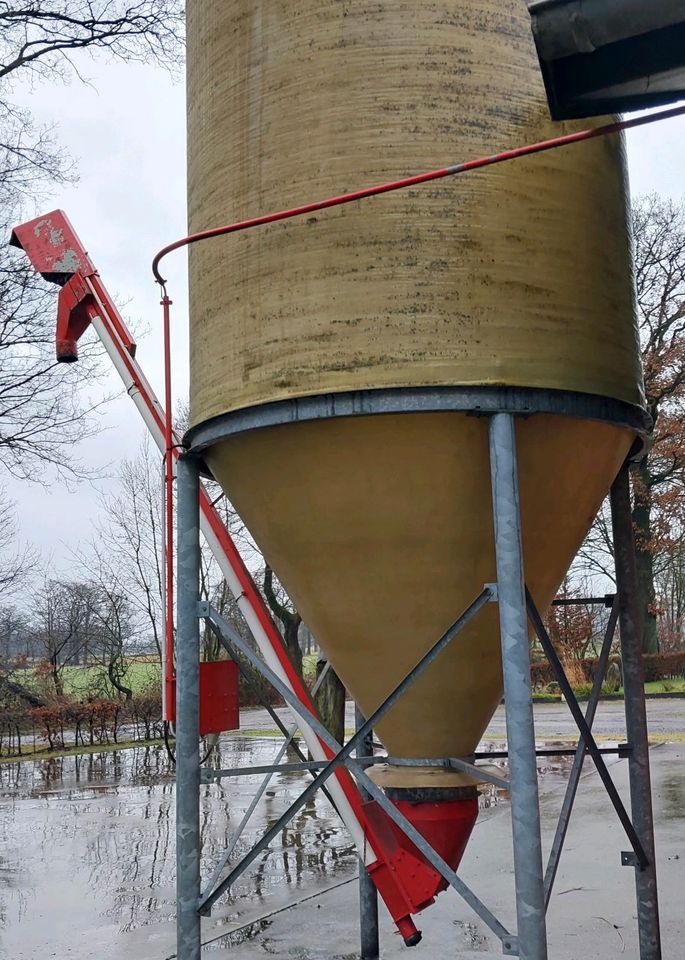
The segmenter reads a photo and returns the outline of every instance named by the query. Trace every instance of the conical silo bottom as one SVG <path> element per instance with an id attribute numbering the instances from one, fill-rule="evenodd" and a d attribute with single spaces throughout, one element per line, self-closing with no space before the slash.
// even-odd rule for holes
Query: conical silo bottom
<path id="1" fill-rule="evenodd" d="M 221 440 L 205 451 L 206 461 L 350 693 L 368 717 L 483 588 L 496 580 L 488 444 L 488 419 L 453 411 L 330 418 L 258 429 Z M 541 610 L 549 605 L 635 437 L 631 430 L 603 422 L 543 414 L 516 419 L 525 578 Z M 376 732 L 391 756 L 407 758 L 468 757 L 474 751 L 503 693 L 497 603 L 488 603 L 378 724 Z M 374 766 L 373 776 L 386 790 L 457 788 L 469 781 L 453 770 Z"/>

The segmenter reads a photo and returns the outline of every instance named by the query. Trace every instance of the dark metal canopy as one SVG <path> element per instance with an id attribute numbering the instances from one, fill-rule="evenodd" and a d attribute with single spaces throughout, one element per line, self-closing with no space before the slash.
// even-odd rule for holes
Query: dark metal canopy
<path id="1" fill-rule="evenodd" d="M 685 99 L 685 0 L 528 0 L 533 32 L 546 88 L 552 119 L 560 120 L 641 109 Z"/>

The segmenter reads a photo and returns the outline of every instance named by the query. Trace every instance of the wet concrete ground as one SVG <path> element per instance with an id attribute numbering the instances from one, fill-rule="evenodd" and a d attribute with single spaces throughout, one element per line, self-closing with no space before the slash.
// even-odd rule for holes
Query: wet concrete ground
<path id="1" fill-rule="evenodd" d="M 634 960 L 638 957 L 633 869 L 619 866 L 619 855 L 628 845 L 597 775 L 593 772 L 583 778 L 548 914 L 549 960 Z M 254 935 L 252 942 L 216 948 L 216 957 L 244 960 L 264 954 L 289 960 L 349 960 L 358 955 L 357 893 L 354 883 L 276 916 Z M 653 748 L 652 755 L 664 960 L 681 960 L 684 954 L 685 927 L 683 892 L 685 888 L 685 784 L 682 746 L 673 744 Z M 417 921 L 424 934 L 421 944 L 408 954 L 385 911 L 381 910 L 381 941 L 384 960 L 436 960 L 461 960 L 503 957 L 499 943 L 456 895 L 448 890 Z M 503 803 L 494 815 L 477 823 L 459 872 L 509 930 L 515 929 L 509 805 Z M 551 840 L 562 795 L 557 784 L 548 791 L 544 785 L 541 807 L 545 851 Z M 624 799 L 627 795 L 627 761 L 619 761 L 611 765 L 612 776 Z"/>
<path id="2" fill-rule="evenodd" d="M 685 737 L 685 698 L 650 698 L 647 702 L 650 734 L 654 736 L 664 735 Z M 567 706 L 563 703 L 535 703 L 536 730 L 538 737 L 546 739 L 565 738 L 577 738 L 577 729 Z M 625 729 L 624 701 L 616 700 L 602 700 L 599 705 L 593 727 L 596 736 L 624 739 Z M 265 709 L 244 710 L 242 724 L 245 729 L 273 731 L 275 724 Z M 504 737 L 506 728 L 504 706 L 499 706 L 490 722 L 486 737 Z M 349 730 L 354 729 L 354 706 L 348 700 L 346 715 L 346 725 Z M 286 707 L 277 708 L 278 715 L 289 724 L 291 714 Z"/>
<path id="3" fill-rule="evenodd" d="M 164 960 L 174 953 L 174 782 L 164 748 L 149 748 L 0 766 L 0 957 L 15 960 L 110 958 L 114 960 Z M 203 924 L 206 956 L 252 957 L 263 954 L 305 960 L 354 957 L 357 949 L 356 856 L 324 796 L 307 806 Z M 551 956 L 557 960 L 635 957 L 633 871 L 619 866 L 619 852 L 627 845 L 596 774 L 590 772 L 584 779 L 550 911 Z M 682 907 L 685 876 L 685 781 L 682 744 L 676 742 L 652 749 L 665 949 L 663 957 L 681 958 L 685 927 Z M 459 872 L 506 923 L 514 926 L 509 805 L 502 797 L 489 795 Z M 450 890 L 420 918 L 425 938 L 415 957 L 502 956 L 488 932 Z M 205 876 L 239 821 L 261 777 L 251 777 L 205 788 L 202 801 Z M 300 791 L 303 780 L 297 774 L 278 774 L 236 853 L 245 851 Z M 269 737 L 234 737 L 221 743 L 220 766 L 270 763 L 280 743 Z M 543 829 L 549 844 L 569 761 L 541 760 Z M 650 726 L 665 735 L 685 732 L 685 700 L 649 701 Z M 538 731 L 560 739 L 574 731 L 558 705 L 536 706 Z M 607 736 L 621 734 L 620 703 L 601 704 L 596 729 Z M 408 955 L 382 909 L 383 956 Z M 610 768 L 620 790 L 626 796 L 627 762 L 615 760 Z M 273 725 L 252 710 L 242 719 L 244 728 Z M 494 738 L 503 733 L 499 711 L 490 730 Z M 314 898 L 273 916 L 267 915 L 313 894 Z"/>

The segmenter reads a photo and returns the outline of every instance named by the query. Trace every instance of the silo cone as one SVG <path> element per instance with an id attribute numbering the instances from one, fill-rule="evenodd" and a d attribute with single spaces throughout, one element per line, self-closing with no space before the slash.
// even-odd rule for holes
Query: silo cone
<path id="1" fill-rule="evenodd" d="M 525 577 L 540 608 L 547 608 L 623 460 L 646 425 L 633 300 L 623 143 L 614 136 L 196 246 L 191 251 L 191 442 L 237 509 L 358 705 L 369 715 L 495 574 L 486 413 L 500 408 L 516 412 Z M 550 123 L 524 2 L 489 0 L 407 3 L 402 0 L 195 0 L 188 4 L 189 216 L 191 232 L 568 132 L 575 126 Z M 469 757 L 503 694 L 497 605 L 488 603 L 377 727 L 391 758 Z M 375 779 L 456 869 L 477 813 L 473 781 L 451 769 L 389 766 L 373 769 Z M 405 904 L 390 908 L 399 921 L 430 901 L 443 882 L 428 870 Z M 416 855 L 385 821 L 399 852 Z"/>

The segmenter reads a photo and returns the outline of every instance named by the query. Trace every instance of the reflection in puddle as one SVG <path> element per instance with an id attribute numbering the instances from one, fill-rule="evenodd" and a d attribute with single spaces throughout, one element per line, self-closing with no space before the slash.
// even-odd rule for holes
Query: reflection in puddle
<path id="1" fill-rule="evenodd" d="M 175 911 L 174 770 L 163 747 L 147 746 L 124 751 L 0 765 L 0 924 L 0 957 L 29 960 L 45 955 L 89 958 L 102 952 L 122 960 L 170 954 L 174 939 L 173 920 Z M 329 802 L 322 794 L 306 804 L 221 901 L 208 924 L 209 936 L 282 904 L 356 873 L 357 860 L 350 842 Z M 262 776 L 227 779 L 201 788 L 201 825 L 203 848 L 203 876 L 208 876 L 242 817 Z M 302 788 L 301 776 L 275 774 L 269 795 L 257 809 L 236 849 L 234 857 L 240 858 L 286 809 Z M 215 763 L 221 767 L 261 765 L 271 762 L 280 743 L 269 738 L 234 738 L 221 741 Z M 148 945 L 159 938 L 159 945 L 152 951 Z M 249 940 L 249 931 L 234 935 Z"/>
<path id="2" fill-rule="evenodd" d="M 65 956 L 79 960 L 105 954 L 111 960 L 135 960 L 168 956 L 174 950 L 175 878 L 174 770 L 163 747 L 143 746 L 123 751 L 1 765 L 0 774 L 0 958 L 31 960 L 44 956 Z M 204 939 L 213 939 L 209 951 L 248 941 L 260 934 L 260 950 L 269 953 L 269 923 L 262 916 L 356 875 L 356 854 L 330 803 L 320 794 L 305 805 L 220 902 L 204 926 Z M 254 774 L 201 787 L 202 870 L 206 878 L 229 841 L 263 776 Z M 241 858 L 290 805 L 307 781 L 305 774 L 278 773 L 234 851 L 234 860 Z M 212 762 L 221 767 L 270 764 L 282 742 L 269 737 L 233 737 L 222 740 Z M 508 803 L 507 793 L 486 784 L 480 794 L 481 817 L 487 818 Z M 537 766 L 546 779 L 567 777 L 573 757 L 541 757 Z M 464 949 L 479 951 L 487 948 L 473 940 L 473 931 L 463 928 L 459 935 Z M 484 741 L 478 749 L 490 752 L 503 750 L 504 742 Z M 672 805 L 683 803 L 674 787 Z M 492 758 L 506 772 L 507 760 Z"/>

